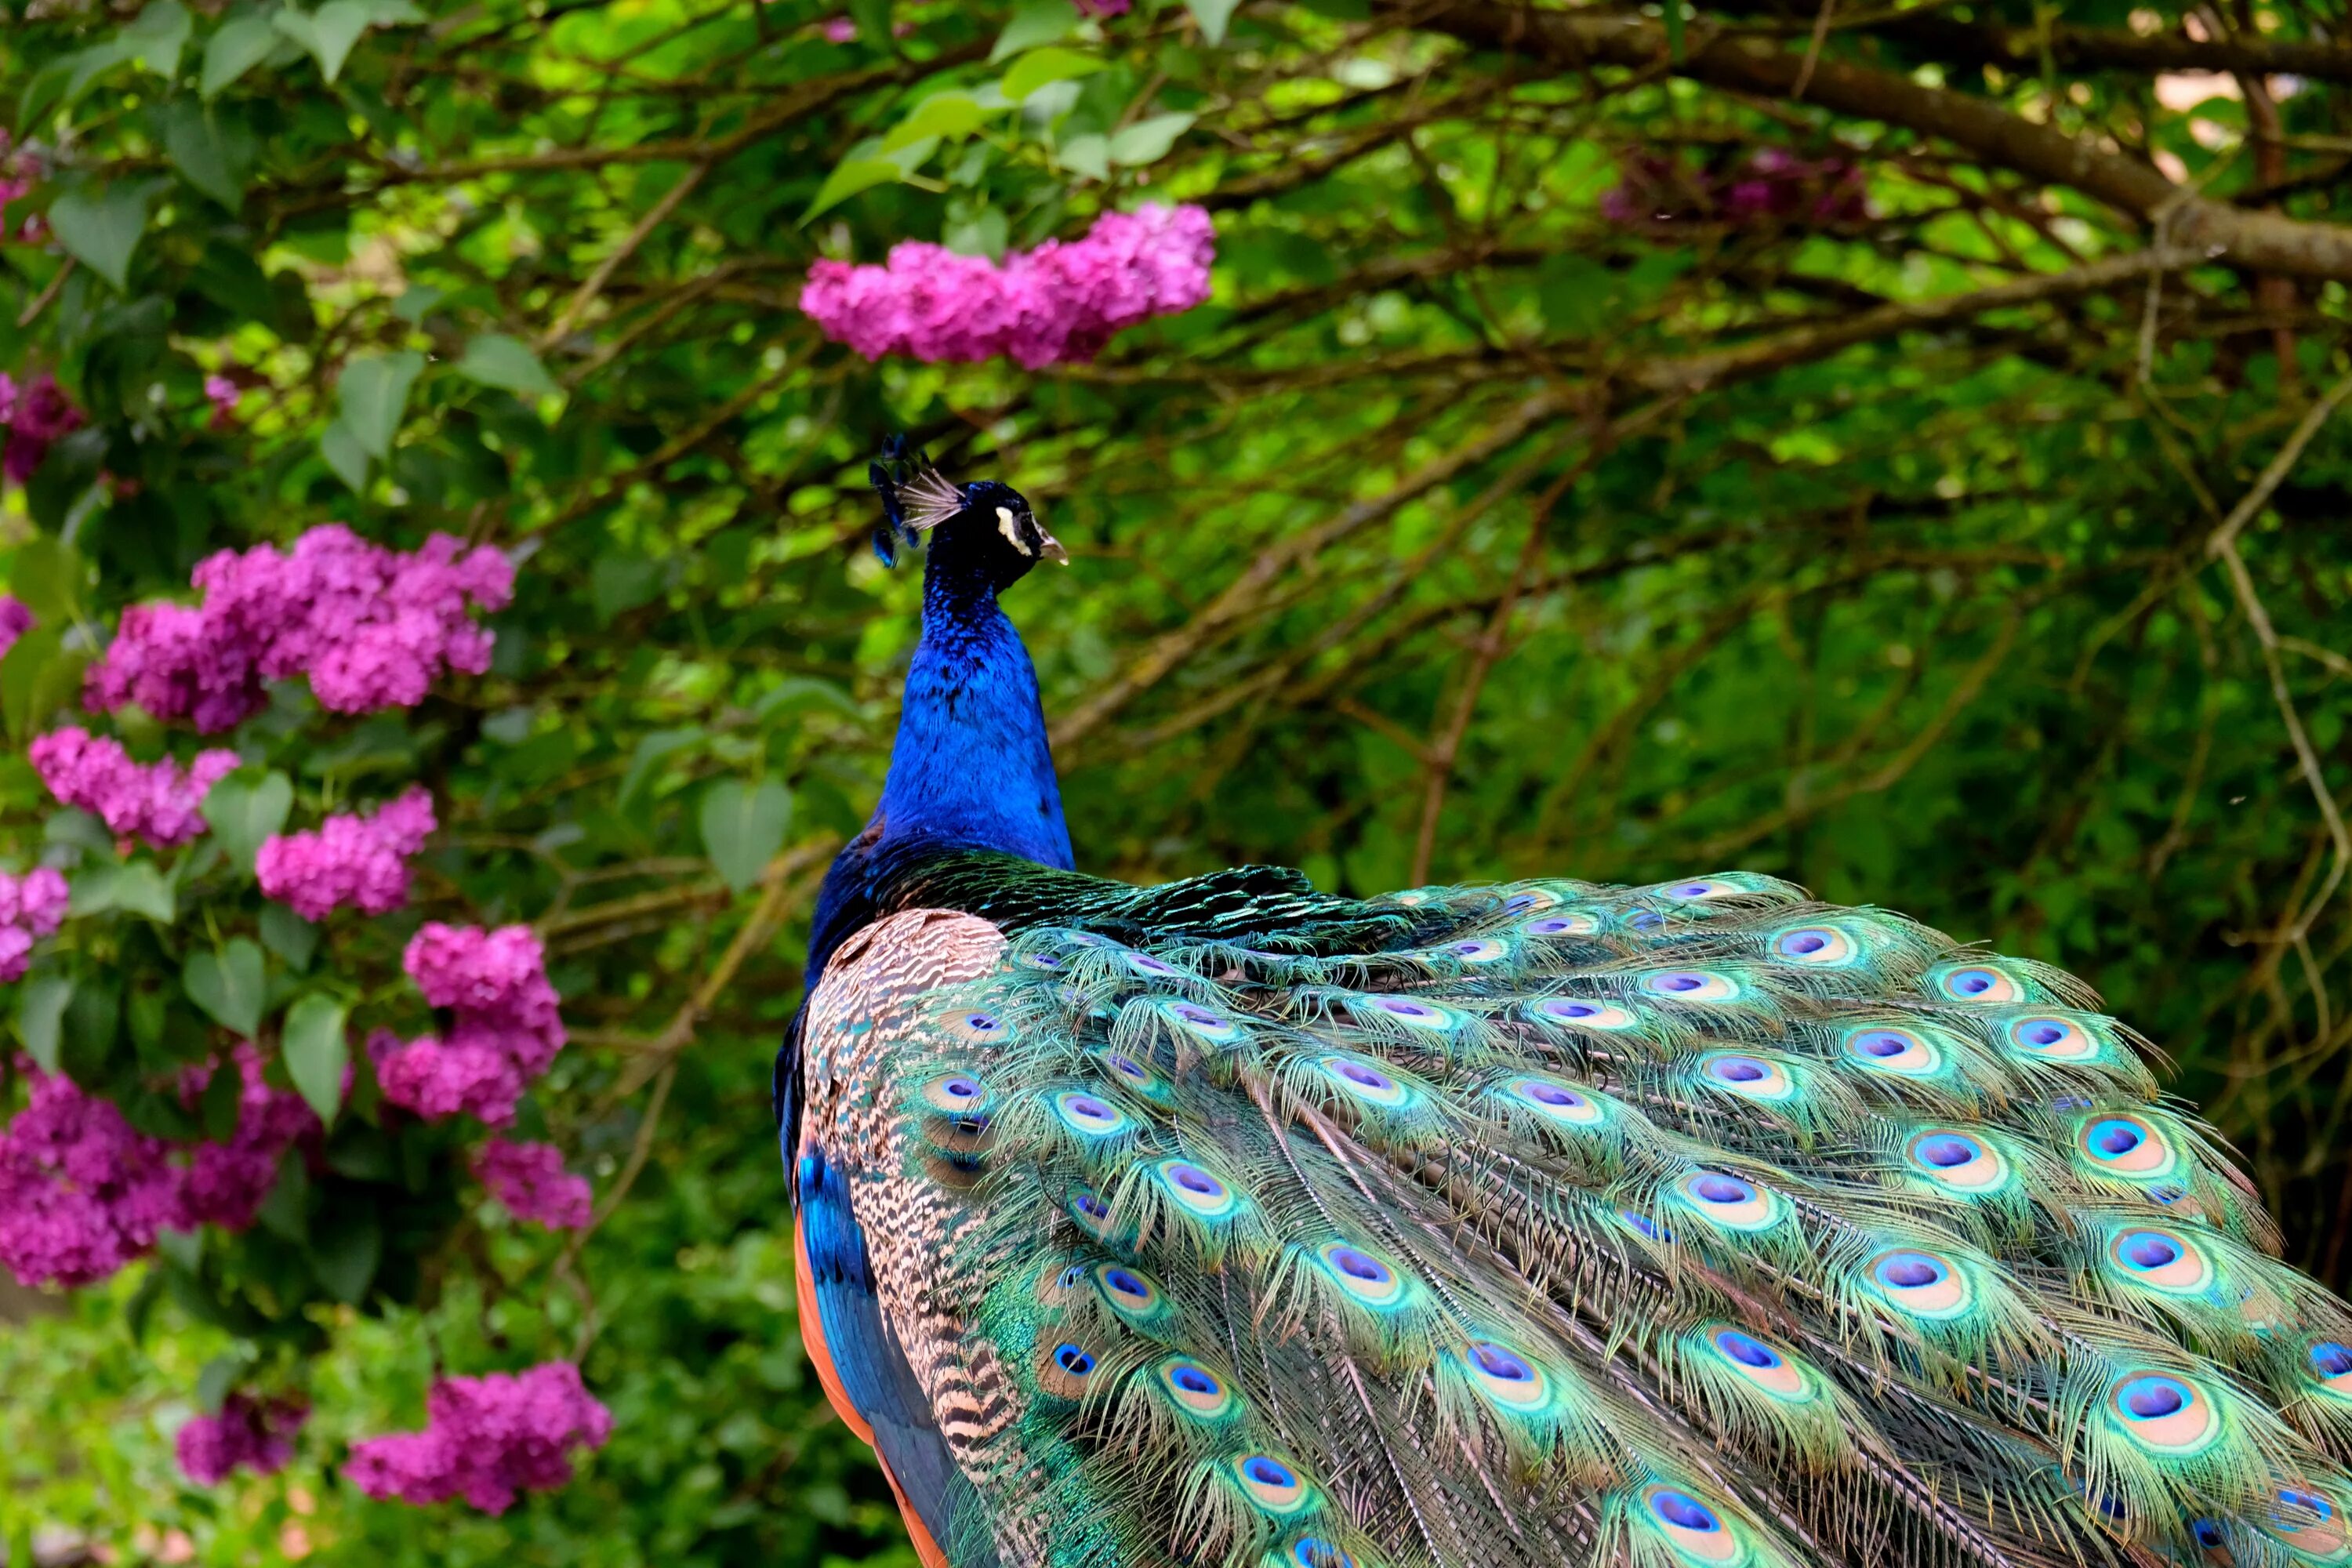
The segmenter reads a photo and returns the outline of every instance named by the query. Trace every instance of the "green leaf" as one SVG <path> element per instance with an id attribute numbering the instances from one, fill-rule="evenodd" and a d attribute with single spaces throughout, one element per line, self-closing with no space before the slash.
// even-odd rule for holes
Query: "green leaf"
<path id="1" fill-rule="evenodd" d="M 175 918 L 175 901 L 173 890 L 152 862 L 141 860 L 119 867 L 104 868 L 79 875 L 72 882 L 69 911 L 76 915 L 96 914 L 118 910 L 142 915 L 160 924 L 170 925 Z"/>
<path id="2" fill-rule="evenodd" d="M 373 20 L 367 0 L 331 0 L 311 15 L 290 9 L 278 12 L 272 20 L 277 30 L 303 47 L 319 64 L 324 80 L 331 85 L 336 80 L 353 46 Z"/>
<path id="3" fill-rule="evenodd" d="M 265 905 L 258 921 L 262 943 L 297 973 L 308 970 L 320 936 L 320 929 L 282 904 L 272 902 Z"/>
<path id="4" fill-rule="evenodd" d="M 791 816 L 791 795 L 782 784 L 770 779 L 751 787 L 738 780 L 724 780 L 712 786 L 703 798 L 700 813 L 700 827 L 706 849 L 723 879 L 739 894 L 755 883 L 782 846 Z"/>
<path id="5" fill-rule="evenodd" d="M 325 427 L 318 439 L 321 455 L 331 469 L 356 494 L 365 493 L 371 458 L 358 437 L 344 420 L 339 419 Z"/>
<path id="6" fill-rule="evenodd" d="M 1168 113 L 1144 119 L 1109 135 L 1107 153 L 1112 163 L 1129 166 L 1139 166 L 1152 163 L 1167 154 L 1176 140 L 1193 123 L 1196 117 L 1189 113 Z"/>
<path id="7" fill-rule="evenodd" d="M 304 1152 L 299 1145 L 289 1148 L 281 1157 L 278 1179 L 256 1215 L 269 1232 L 297 1245 L 307 1245 L 310 1174 Z"/>
<path id="8" fill-rule="evenodd" d="M 210 1016 L 239 1037 L 250 1039 L 258 1029 L 266 994 L 265 959 L 259 947 L 251 939 L 234 938 L 216 952 L 197 952 L 187 960 L 183 972 L 183 984 L 189 996 Z"/>
<path id="9" fill-rule="evenodd" d="M 152 181 L 117 180 L 94 195 L 86 187 L 60 195 L 49 208 L 48 222 L 58 239 L 68 251 L 120 290 L 125 289 L 129 260 L 147 225 L 149 201 L 154 188 Z"/>
<path id="10" fill-rule="evenodd" d="M 1080 15 L 1069 0 L 1026 0 L 1016 7 L 1012 18 L 991 50 L 990 62 L 996 62 L 1041 45 L 1055 42 L 1075 31 L 1080 21 Z"/>
<path id="11" fill-rule="evenodd" d="M 173 100 L 163 107 L 164 146 L 168 157 L 190 184 L 234 213 L 242 205 L 245 175 L 251 152 L 250 136 L 231 136 L 218 119 L 220 111 L 184 96 Z"/>
<path id="12" fill-rule="evenodd" d="M 882 146 L 887 153 L 899 151 L 925 137 L 961 139 L 984 125 L 991 111 L 968 93 L 951 91 L 938 93 L 925 100 L 886 136 Z"/>
<path id="13" fill-rule="evenodd" d="M 242 1074 L 233 1067 L 215 1068 L 207 1080 L 196 1109 L 204 1137 L 213 1142 L 226 1142 L 234 1138 L 237 1126 L 243 1084 Z"/>
<path id="14" fill-rule="evenodd" d="M 367 455 L 381 460 L 387 458 L 403 417 L 410 390 L 424 367 L 424 356 L 411 350 L 388 354 L 356 357 L 345 363 L 339 384 L 341 425 Z"/>
<path id="15" fill-rule="evenodd" d="M 1685 47 L 1685 21 L 1682 0 L 1664 0 L 1664 20 L 1670 61 L 1678 62 L 1683 58 Z"/>
<path id="16" fill-rule="evenodd" d="M 846 159 L 831 172 L 799 221 L 803 226 L 814 217 L 854 195 L 876 185 L 903 180 L 904 173 L 896 160 L 868 157 Z"/>
<path id="17" fill-rule="evenodd" d="M 202 804 L 202 815 L 225 852 L 248 876 L 253 873 L 257 852 L 266 839 L 281 831 L 289 816 L 294 793 L 290 780 L 281 771 L 257 774 L 249 767 L 216 781 Z"/>
<path id="18" fill-rule="evenodd" d="M 200 1410 L 209 1415 L 217 1415 L 223 1408 L 227 1396 L 246 1365 L 247 1357 L 235 1352 L 225 1352 L 213 1357 L 201 1370 L 195 1384 L 195 1400 Z"/>
<path id="19" fill-rule="evenodd" d="M 875 48 L 887 50 L 892 47 L 893 33 L 891 16 L 891 0 L 847 0 L 847 8 L 862 40 Z"/>
<path id="20" fill-rule="evenodd" d="M 43 974 L 25 982 L 18 1001 L 16 1030 L 29 1055 L 44 1071 L 54 1074 L 60 1070 L 60 1034 L 62 1018 L 75 989 L 72 980 L 63 975 Z"/>
<path id="21" fill-rule="evenodd" d="M 1008 69 L 1003 79 L 1002 91 L 1009 100 L 1018 103 L 1047 83 L 1088 76 L 1108 68 L 1105 61 L 1097 57 L 1063 47 L 1039 48 L 1022 57 Z"/>
<path id="22" fill-rule="evenodd" d="M 323 1123 L 331 1127 L 342 1098 L 344 1074 L 349 1059 L 345 1008 L 331 997 L 315 994 L 298 998 L 287 1013 L 283 1029 L 281 1050 L 289 1080 Z"/>
<path id="23" fill-rule="evenodd" d="M 381 1262 L 383 1241 L 381 1224 L 373 1208 L 346 1209 L 316 1228 L 310 1260 L 320 1282 L 336 1300 L 354 1306 L 364 1297 Z"/>
<path id="24" fill-rule="evenodd" d="M 8 571 L 8 590 L 26 605 L 41 624 L 59 627 L 76 618 L 82 608 L 89 573 L 87 564 L 75 547 L 52 535 L 34 535 L 19 546 Z"/>
<path id="25" fill-rule="evenodd" d="M 427 313 L 445 298 L 444 292 L 434 286 L 411 282 L 394 300 L 392 307 L 394 316 L 413 325 L 420 323 Z"/>
<path id="26" fill-rule="evenodd" d="M 235 16 L 225 22 L 205 45 L 199 90 L 204 99 L 211 100 L 266 58 L 277 46 L 280 37 L 268 14 Z"/>
<path id="27" fill-rule="evenodd" d="M 530 348 L 520 340 L 505 334 L 485 333 L 472 337 L 454 368 L 460 374 L 479 384 L 531 397 L 552 395 L 561 391 Z"/>
<path id="28" fill-rule="evenodd" d="M 598 556 L 591 567 L 591 603 L 599 623 L 607 625 L 623 614 L 651 602 L 661 592 L 666 569 L 662 561 L 610 551 Z"/>
<path id="29" fill-rule="evenodd" d="M 1239 0 L 1187 0 L 1187 7 L 1201 28 L 1205 41 L 1213 47 L 1223 42 L 1232 16 L 1238 7 Z"/>
<path id="30" fill-rule="evenodd" d="M 152 0 L 134 20 L 123 26 L 120 38 L 132 50 L 131 56 L 167 80 L 176 77 L 180 57 L 191 35 L 191 17 L 180 0 Z"/>
<path id="31" fill-rule="evenodd" d="M 1055 161 L 1059 165 L 1075 173 L 1097 180 L 1108 179 L 1109 173 L 1108 148 L 1108 139 L 1099 134 L 1088 133 L 1071 137 L 1055 149 Z"/>
<path id="32" fill-rule="evenodd" d="M 366 0 L 372 22 L 377 27 L 422 24 L 428 20 L 427 16 L 409 0 Z"/>
<path id="33" fill-rule="evenodd" d="M 44 726 L 49 718 L 79 697 L 84 670 L 92 657 L 85 647 L 65 648 L 60 628 L 54 624 L 40 626 L 22 635 L 0 660 L 0 710 L 11 736 L 21 743 Z"/>
<path id="34" fill-rule="evenodd" d="M 649 783 L 662 760 L 696 746 L 708 738 L 708 731 L 698 726 L 650 731 L 638 741 L 629 765 L 623 777 L 614 802 L 614 809 L 625 811 L 640 791 Z"/>

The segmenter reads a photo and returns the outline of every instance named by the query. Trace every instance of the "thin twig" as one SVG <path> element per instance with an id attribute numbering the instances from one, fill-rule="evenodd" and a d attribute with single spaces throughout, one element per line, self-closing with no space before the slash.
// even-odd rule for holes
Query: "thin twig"
<path id="1" fill-rule="evenodd" d="M 566 336 L 606 286 L 613 274 L 707 175 L 712 165 L 707 162 L 696 163 L 635 223 L 611 253 L 601 261 L 538 341 L 537 349 L 542 354 Z"/>

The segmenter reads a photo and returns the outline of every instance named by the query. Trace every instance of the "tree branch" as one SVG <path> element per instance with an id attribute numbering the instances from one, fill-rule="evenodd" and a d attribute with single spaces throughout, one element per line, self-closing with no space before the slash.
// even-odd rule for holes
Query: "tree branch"
<path id="1" fill-rule="evenodd" d="M 1948 142 L 1990 163 L 2039 180 L 2076 189 L 2125 215 L 2159 227 L 2159 239 L 2258 270 L 2326 279 L 2352 279 L 2352 227 L 2294 220 L 2274 213 L 2245 211 L 2177 185 L 2150 164 L 2020 117 L 1989 100 L 1925 86 L 1903 75 L 1825 58 L 1805 83 L 1805 100 L 1838 113 L 1900 127 Z M 1668 57 L 1664 26 L 1629 16 L 1524 9 L 1487 0 L 1440 0 L 1421 24 L 1478 47 L 1533 55 L 1563 69 L 1654 67 Z M 1790 100 L 1804 74 L 1805 58 L 1763 39 L 1721 36 L 1691 37 L 1673 73 L 1728 91 Z"/>

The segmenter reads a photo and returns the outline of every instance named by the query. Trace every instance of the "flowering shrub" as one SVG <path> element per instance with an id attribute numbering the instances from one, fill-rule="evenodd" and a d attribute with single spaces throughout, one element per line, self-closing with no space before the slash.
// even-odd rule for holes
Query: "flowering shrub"
<path id="1" fill-rule="evenodd" d="M 102 1279 L 152 1248 L 160 1231 L 181 1225 L 186 1215 L 184 1176 L 170 1162 L 170 1144 L 133 1130 L 111 1100 L 89 1094 L 64 1075 L 31 1072 L 29 1102 L 0 1134 L 0 1263 L 24 1283 L 80 1286 Z"/>
<path id="2" fill-rule="evenodd" d="M 1209 298 L 1214 233 L 1207 212 L 1199 207 L 1154 205 L 1132 213 L 1105 213 L 1080 241 L 1051 242 L 998 263 L 918 241 L 895 246 L 885 266 L 856 266 L 827 260 L 813 264 L 799 306 L 827 335 L 872 360 L 897 353 L 931 362 L 978 362 L 1003 355 L 1028 367 L 1089 360 L 1119 331 L 1151 318 L 1188 310 Z"/>
<path id="3" fill-rule="evenodd" d="M 59 802 L 97 815 L 112 834 L 138 838 L 159 849 L 189 842 L 205 828 L 198 808 L 213 784 L 239 765 L 236 752 L 218 748 L 202 751 L 184 772 L 168 758 L 146 766 L 134 763 L 119 741 L 93 736 L 79 726 L 68 725 L 35 739 L 27 754 L 49 791 Z"/>
<path id="4" fill-rule="evenodd" d="M 471 1164 L 475 1173 L 494 1198 L 517 1218 L 552 1229 L 580 1229 L 587 1225 L 592 1215 L 593 1189 L 587 1180 L 565 1171 L 562 1150 L 546 1143 L 518 1143 L 493 1137 L 476 1152 Z"/>
<path id="5" fill-rule="evenodd" d="M 561 1362 L 541 1364 L 522 1373 L 444 1379 L 428 1397 L 428 1425 L 423 1431 L 370 1438 L 353 1445 L 350 1470 L 353 1481 L 371 1495 L 425 1505 L 459 1497 L 473 1507 L 493 1514 L 506 1512 L 522 1490 L 558 1488 L 572 1478 L 572 1450 L 601 1448 L 612 1433 L 612 1416 L 585 1389 L 576 1365 Z"/>
<path id="6" fill-rule="evenodd" d="M 284 1468 L 294 1453 L 293 1438 L 309 1418 L 309 1405 L 298 1399 L 262 1400 L 238 1393 L 226 1396 L 218 1414 L 191 1417 L 175 1435 L 175 1454 L 184 1474 L 201 1486 L 217 1485 L 240 1468 L 259 1475 L 274 1474 Z"/>
<path id="7" fill-rule="evenodd" d="M 417 854 L 436 826 L 430 795 L 422 787 L 415 787 L 367 815 L 335 814 L 314 831 L 273 836 L 262 844 L 257 857 L 257 876 L 261 891 L 312 922 L 323 920 L 333 909 L 349 905 L 369 915 L 382 915 L 406 903 L 410 883 L 409 858 Z"/>
<path id="8" fill-rule="evenodd" d="M 43 372 L 22 383 L 0 372 L 0 475 L 11 483 L 23 484 L 36 472 L 53 444 L 85 423 L 81 411 L 73 405 L 51 373 Z"/>
<path id="9" fill-rule="evenodd" d="M 320 705 L 336 712 L 361 713 L 416 705 L 438 676 L 447 672 L 480 673 L 488 668 L 492 640 L 467 612 L 502 609 L 512 597 L 513 566 L 499 551 L 437 534 L 408 554 L 369 544 L 338 523 L 310 529 L 286 553 L 268 544 L 214 555 L 196 568 L 193 584 L 203 594 L 200 606 L 146 604 L 126 610 L 114 642 L 89 673 L 87 699 L 91 709 L 108 712 L 134 703 L 157 720 L 186 721 L 204 733 L 226 730 L 262 710 L 265 683 L 305 675 Z"/>
<path id="10" fill-rule="evenodd" d="M 430 1004 L 452 1012 L 452 1025 L 444 1036 L 402 1042 L 390 1030 L 379 1030 L 369 1038 L 369 1054 L 387 1100 L 431 1121 L 464 1112 L 497 1128 L 509 1125 L 523 1089 L 546 1071 L 566 1039 L 554 993 L 544 975 L 541 945 L 528 927 L 514 926 L 493 931 L 426 923 L 404 953 L 403 966 Z"/>

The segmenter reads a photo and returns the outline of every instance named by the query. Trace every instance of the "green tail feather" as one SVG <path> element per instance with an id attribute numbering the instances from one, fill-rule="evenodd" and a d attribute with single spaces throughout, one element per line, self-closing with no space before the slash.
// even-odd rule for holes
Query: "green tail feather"
<path id="1" fill-rule="evenodd" d="M 1011 1442 L 975 1474 L 983 1534 L 1046 1542 L 1043 1564 L 1326 1565 L 2291 1563 L 2352 1561 L 2338 1501 L 2352 1502 L 2352 1310 L 2268 1255 L 2276 1233 L 2206 1131 L 2157 1100 L 2140 1046 L 2074 979 L 2040 964 L 1969 952 L 1884 910 L 1825 909 L 1771 879 L 1726 874 L 1628 890 L 1563 881 L 1415 890 L 1358 907 L 1242 873 L 1150 894 L 1174 928 L 1154 933 L 1135 894 L 1050 924 L 1050 898 L 995 910 L 1016 936 L 992 975 L 921 1000 L 926 1021 L 892 1061 L 891 1110 L 913 1132 L 904 1180 L 952 1194 L 966 1271 L 987 1281 L 941 1355 L 1003 1368 Z M 984 1110 L 940 1095 L 951 1075 L 978 1080 Z"/>

